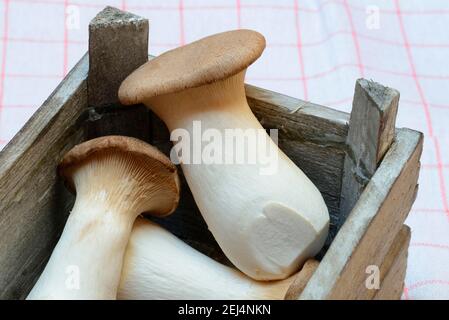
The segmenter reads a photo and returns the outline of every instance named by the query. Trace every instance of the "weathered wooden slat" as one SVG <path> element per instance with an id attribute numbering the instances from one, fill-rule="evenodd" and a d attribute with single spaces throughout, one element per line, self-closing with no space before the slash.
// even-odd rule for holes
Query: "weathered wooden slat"
<path id="1" fill-rule="evenodd" d="M 299 273 L 295 277 L 293 282 L 290 286 L 286 294 L 285 295 L 284 300 L 297 300 L 300 295 L 306 286 L 311 277 L 317 268 L 319 264 L 318 260 L 312 259 L 308 259 L 304 264 L 302 268 Z"/>
<path id="2" fill-rule="evenodd" d="M 348 147 L 344 162 L 344 171 L 341 190 L 341 200 L 338 225 L 341 226 L 344 222 L 377 168 L 378 164 L 393 141 L 395 129 L 395 123 L 398 106 L 399 96 L 399 92 L 393 89 L 385 87 L 377 83 L 363 79 L 356 80 L 355 91 L 346 142 Z"/>
<path id="3" fill-rule="evenodd" d="M 407 265 L 408 250 L 411 234 L 410 228 L 408 226 L 404 225 L 394 240 L 392 248 L 387 256 L 384 260 L 383 265 L 386 265 L 384 273 L 381 268 L 382 279 L 380 289 L 375 291 L 374 294 L 369 297 L 376 300 L 397 300 L 401 298 L 403 291 Z"/>
<path id="4" fill-rule="evenodd" d="M 349 115 L 346 113 L 291 97 L 247 84 L 245 87 L 248 102 L 252 110 L 256 115 L 263 126 L 267 128 L 278 128 L 286 138 L 306 141 L 324 146 L 330 146 L 334 145 L 338 148 L 343 147 L 346 139 L 348 127 Z"/>
<path id="5" fill-rule="evenodd" d="M 23 298 L 31 288 L 49 256 L 61 231 L 72 203 L 71 199 L 57 178 L 56 167 L 62 155 L 75 144 L 84 139 L 84 133 L 82 129 L 83 113 L 87 105 L 87 91 L 86 80 L 88 68 L 88 59 L 86 54 L 71 72 L 0 154 L 0 299 L 12 299 Z"/>
<path id="6" fill-rule="evenodd" d="M 395 236 L 399 231 L 413 203 L 416 196 L 420 162 L 419 161 L 422 150 L 423 138 L 421 133 L 407 129 L 398 129 L 396 134 L 395 140 L 346 221 L 333 241 L 329 249 L 302 294 L 300 299 L 355 299 L 365 290 L 366 268 L 369 264 L 380 266 L 393 242 Z"/>
<path id="7" fill-rule="evenodd" d="M 97 15 L 89 24 L 89 52 L 90 64 L 88 84 L 88 105 L 97 107 L 106 105 L 119 104 L 118 95 L 118 89 L 122 81 L 133 71 L 148 60 L 148 47 L 149 25 L 148 20 L 133 14 L 108 6 Z"/>
<path id="8" fill-rule="evenodd" d="M 409 226 L 403 225 L 393 241 L 385 256 L 382 260 L 380 265 L 375 265 L 378 269 L 378 274 L 372 274 L 371 268 L 369 273 L 365 273 L 365 278 L 364 285 L 356 286 L 358 292 L 355 299 L 360 300 L 382 299 L 400 299 L 403 290 L 407 261 L 407 255 L 411 232 Z M 371 287 L 371 281 L 379 280 L 379 288 Z M 372 276 L 379 278 L 374 280 Z M 366 282 L 369 282 L 367 286 Z"/>

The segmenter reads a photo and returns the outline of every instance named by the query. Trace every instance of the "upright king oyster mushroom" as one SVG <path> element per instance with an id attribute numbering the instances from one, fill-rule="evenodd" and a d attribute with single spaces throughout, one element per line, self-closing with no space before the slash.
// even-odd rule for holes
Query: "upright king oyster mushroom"
<path id="1" fill-rule="evenodd" d="M 256 281 L 248 277 L 239 271 L 221 264 L 197 251 L 158 225 L 146 219 L 138 218 L 134 225 L 132 233 L 126 252 L 118 294 L 118 299 L 147 300 L 161 299 L 176 300 L 230 300 L 296 299 L 319 263 L 314 260 L 307 261 L 300 272 L 285 280 L 269 281 Z"/>
<path id="2" fill-rule="evenodd" d="M 324 243 L 328 231 L 329 217 L 327 208 L 319 191 L 300 169 L 282 152 L 263 130 L 261 125 L 249 108 L 245 95 L 244 80 L 246 68 L 260 56 L 265 46 L 264 36 L 249 30 L 239 30 L 217 34 L 167 52 L 141 66 L 124 80 L 119 90 L 119 98 L 124 105 L 143 103 L 157 114 L 165 123 L 172 133 L 177 129 L 186 130 L 194 140 L 194 130 L 198 120 L 204 132 L 209 129 L 226 137 L 226 132 L 233 128 L 234 139 L 243 140 L 249 135 L 262 134 L 265 138 L 262 143 L 248 144 L 246 150 L 236 150 L 236 158 L 247 152 L 256 158 L 254 162 L 226 164 L 213 162 L 190 164 L 181 158 L 182 168 L 199 209 L 221 248 L 234 265 L 252 278 L 260 280 L 284 279 L 296 271 L 307 258 L 316 254 Z M 210 139 L 207 145 L 208 149 L 221 150 L 223 143 L 220 139 Z M 264 157 L 263 144 L 268 145 L 267 149 L 272 151 L 268 157 Z M 273 172 L 261 174 L 265 168 L 274 168 Z M 231 156 L 225 149 L 224 157 Z"/>
<path id="3" fill-rule="evenodd" d="M 76 192 L 76 200 L 59 241 L 55 248 L 45 269 L 27 299 L 115 299 L 117 292 L 125 251 L 135 219 L 140 213 L 150 213 L 157 216 L 169 215 L 177 206 L 179 199 L 179 183 L 176 168 L 169 159 L 155 148 L 143 142 L 133 138 L 117 136 L 107 136 L 88 141 L 75 147 L 65 155 L 59 167 L 60 174 L 65 177 L 68 187 Z"/>

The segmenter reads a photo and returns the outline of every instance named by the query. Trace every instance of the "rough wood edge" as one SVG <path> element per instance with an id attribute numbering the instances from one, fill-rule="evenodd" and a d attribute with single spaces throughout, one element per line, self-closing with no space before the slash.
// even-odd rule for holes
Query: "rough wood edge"
<path id="1" fill-rule="evenodd" d="M 55 169 L 58 161 L 65 151 L 84 138 L 82 130 L 83 115 L 87 105 L 87 90 L 86 81 L 88 63 L 86 55 L 68 75 L 20 131 L 0 155 L 0 270 L 0 298 L 15 299 L 22 298 L 31 287 L 48 257 L 62 228 L 71 203 L 64 195 L 64 189 L 59 184 Z"/>
<path id="2" fill-rule="evenodd" d="M 331 108 L 295 98 L 269 90 L 257 87 L 249 84 L 245 84 L 245 87 L 247 98 L 255 100 L 261 103 L 273 105 L 279 107 L 280 112 L 291 115 L 291 119 L 295 119 L 297 117 L 301 118 L 305 116 L 309 116 L 319 118 L 335 125 L 336 126 L 346 130 L 349 120 L 349 114 L 345 112 L 339 111 Z"/>
<path id="3" fill-rule="evenodd" d="M 72 97 L 85 83 L 89 69 L 88 54 L 86 53 L 42 105 L 33 115 L 0 153 L 0 186 L 3 182 L 3 177 L 26 152 L 32 152 L 33 147 L 37 142 L 41 136 L 42 132 L 45 132 L 50 124 L 57 118 L 61 110 Z M 0 199 L 3 197 L 0 194 Z"/>
<path id="4" fill-rule="evenodd" d="M 393 141 L 395 130 L 395 124 L 398 107 L 399 95 L 398 91 L 365 79 L 358 79 L 356 83 L 352 109 L 349 124 L 349 128 L 346 142 L 347 146 L 347 150 L 345 158 L 340 200 L 340 212 L 339 216 L 338 227 L 341 227 L 377 168 L 379 161 L 381 160 Z"/>
<path id="5" fill-rule="evenodd" d="M 363 259 L 382 259 L 393 241 L 392 236 L 396 234 L 408 213 L 416 195 L 416 186 L 419 170 L 419 159 L 422 151 L 423 137 L 421 133 L 408 129 L 397 129 L 396 138 L 379 167 L 343 226 L 337 235 L 313 276 L 302 293 L 299 299 L 324 299 L 331 298 L 334 290 L 346 289 L 350 295 L 352 289 L 355 293 L 359 284 L 354 280 L 355 274 L 350 272 L 352 267 L 362 267 Z M 390 194 L 393 190 L 397 193 L 402 193 L 403 199 L 392 198 L 398 195 Z M 403 193 L 400 189 L 404 186 L 400 184 L 409 184 Z M 377 229 L 382 225 L 384 229 Z"/>
<path id="6" fill-rule="evenodd" d="M 107 5 L 103 10 L 98 13 L 89 23 L 89 73 L 87 87 L 88 85 L 88 102 L 90 106 L 98 107 L 115 104 L 119 104 L 118 94 L 118 90 L 121 83 L 128 75 L 148 60 L 149 23 L 148 19 L 139 16 Z"/>
<path id="7" fill-rule="evenodd" d="M 404 285 L 404 281 L 406 273 L 408 251 L 411 235 L 410 227 L 404 224 L 394 241 L 392 248 L 386 258 L 384 264 L 388 264 L 385 268 L 384 272 L 381 267 L 382 278 L 380 289 L 375 291 L 372 298 L 375 300 L 399 300 L 402 296 Z"/>
<path id="8" fill-rule="evenodd" d="M 296 276 L 285 295 L 284 300 L 297 300 L 300 295 L 306 286 L 311 277 L 315 271 L 318 267 L 319 261 L 312 259 L 308 259 L 304 264 L 302 268 Z"/>

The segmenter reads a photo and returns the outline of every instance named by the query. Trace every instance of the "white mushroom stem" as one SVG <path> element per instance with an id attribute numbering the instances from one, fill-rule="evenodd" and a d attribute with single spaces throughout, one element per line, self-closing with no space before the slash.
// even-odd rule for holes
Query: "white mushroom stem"
<path id="1" fill-rule="evenodd" d="M 150 197 L 142 197 L 142 193 L 152 195 L 160 186 L 141 182 L 146 179 L 147 172 L 138 168 L 131 157 L 112 154 L 88 160 L 89 162 L 78 167 L 72 174 L 74 186 L 77 192 L 76 200 L 59 241 L 38 281 L 26 299 L 115 299 L 119 282 L 125 251 L 135 218 L 144 211 L 150 211 L 158 208 L 160 202 Z"/>
<path id="2" fill-rule="evenodd" d="M 215 300 L 236 299 L 283 299 L 293 281 L 294 277 L 285 280 L 269 282 L 258 282 L 231 268 L 223 265 L 195 250 L 158 225 L 146 219 L 138 218 L 135 223 L 126 253 L 118 295 L 119 299 L 151 300 L 156 299 L 182 300 L 189 299 L 211 299 Z"/>
<path id="3" fill-rule="evenodd" d="M 284 279 L 297 271 L 306 259 L 315 255 L 321 248 L 327 236 L 329 219 L 328 211 L 320 192 L 301 170 L 281 151 L 264 132 L 265 141 L 256 145 L 256 164 L 221 164 L 213 163 L 189 164 L 183 163 L 182 168 L 197 204 L 207 224 L 223 251 L 235 266 L 254 279 L 261 280 Z M 200 121 L 203 132 L 208 129 L 218 130 L 224 138 L 226 129 L 244 129 L 235 132 L 236 138 L 245 141 L 245 129 L 259 129 L 258 133 L 262 132 L 263 128 L 250 109 L 246 100 L 244 85 L 245 72 L 243 71 L 227 79 L 174 93 L 154 97 L 144 101 L 167 125 L 171 132 L 179 128 L 185 129 L 194 140 L 194 121 Z M 211 140 L 207 144 L 208 148 L 215 149 L 229 155 L 229 150 L 224 150 L 222 141 Z M 268 156 L 262 147 L 262 143 L 267 143 L 271 152 Z M 240 154 L 254 145 L 247 145 L 245 150 L 235 150 Z"/>

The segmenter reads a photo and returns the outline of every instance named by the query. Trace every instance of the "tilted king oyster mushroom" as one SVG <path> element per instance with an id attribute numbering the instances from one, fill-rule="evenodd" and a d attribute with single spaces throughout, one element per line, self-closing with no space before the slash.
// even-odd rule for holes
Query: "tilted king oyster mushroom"
<path id="1" fill-rule="evenodd" d="M 248 157 L 255 156 L 255 162 L 224 164 L 212 161 L 189 164 L 184 159 L 185 148 L 181 153 L 182 168 L 195 200 L 207 224 L 223 251 L 235 266 L 254 279 L 263 280 L 284 279 L 296 271 L 307 258 L 316 254 L 324 243 L 328 231 L 329 217 L 327 208 L 319 191 L 300 169 L 286 156 L 268 136 L 250 109 L 245 96 L 244 79 L 246 68 L 260 56 L 265 46 L 265 39 L 261 34 L 247 29 L 217 34 L 167 52 L 151 60 L 136 70 L 120 85 L 119 98 L 124 105 L 143 103 L 161 118 L 172 133 L 181 129 L 187 132 L 195 140 L 195 129 L 199 120 L 202 129 L 220 133 L 226 137 L 226 132 L 233 128 L 234 138 L 245 141 L 247 133 L 255 132 L 265 138 L 262 143 L 248 144 Z M 207 145 L 209 149 L 221 151 L 222 143 L 221 139 L 210 139 Z M 263 144 L 267 145 L 272 152 L 264 160 Z M 236 150 L 236 158 L 247 150 Z M 266 173 L 265 168 L 275 168 L 274 172 Z M 225 157 L 234 156 L 228 152 L 223 152 Z M 256 144 L 257 150 L 250 151 Z"/>
<path id="2" fill-rule="evenodd" d="M 241 299 L 249 300 L 297 298 L 318 264 L 315 260 L 308 260 L 300 272 L 285 280 L 269 281 L 256 281 L 248 277 L 239 271 L 221 264 L 197 251 L 158 225 L 146 219 L 137 218 L 127 247 L 118 294 L 118 299 L 148 300 L 158 299 L 181 300 L 201 299 L 214 300 Z"/>
<path id="3" fill-rule="evenodd" d="M 88 141 L 75 147 L 65 155 L 59 167 L 60 174 L 65 177 L 69 188 L 76 191 L 76 200 L 59 241 L 54 250 L 46 267 L 27 299 L 115 299 L 117 292 L 125 251 L 134 221 L 139 214 L 146 212 L 158 216 L 168 215 L 176 208 L 179 200 L 179 183 L 176 168 L 169 159 L 155 148 L 137 139 L 118 136 L 107 136 Z"/>

